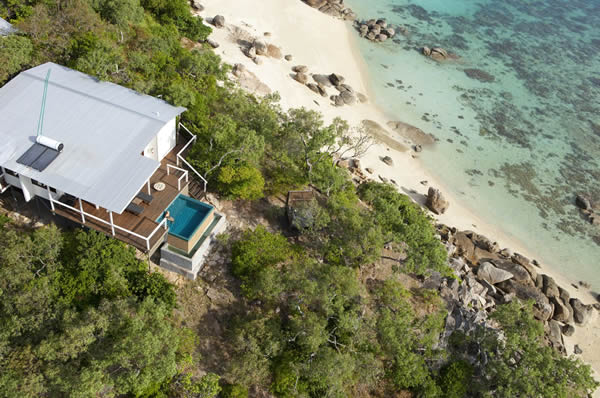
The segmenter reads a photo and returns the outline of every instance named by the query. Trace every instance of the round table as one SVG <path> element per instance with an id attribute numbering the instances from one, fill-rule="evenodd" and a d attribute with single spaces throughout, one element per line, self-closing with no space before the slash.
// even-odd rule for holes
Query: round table
<path id="1" fill-rule="evenodd" d="M 166 187 L 165 183 L 161 182 L 158 182 L 153 185 L 153 186 L 156 191 L 163 191 Z"/>

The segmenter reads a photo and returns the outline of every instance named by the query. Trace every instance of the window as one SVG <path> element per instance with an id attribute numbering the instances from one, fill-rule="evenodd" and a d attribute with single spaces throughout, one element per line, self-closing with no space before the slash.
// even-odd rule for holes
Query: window
<path id="1" fill-rule="evenodd" d="M 19 174 L 18 174 L 13 171 L 9 169 L 4 169 L 6 174 L 13 176 L 18 178 L 19 176 Z"/>
<path id="2" fill-rule="evenodd" d="M 47 185 L 44 184 L 37 181 L 38 180 L 31 179 L 32 184 L 42 188 L 45 189 L 47 189 Z"/>

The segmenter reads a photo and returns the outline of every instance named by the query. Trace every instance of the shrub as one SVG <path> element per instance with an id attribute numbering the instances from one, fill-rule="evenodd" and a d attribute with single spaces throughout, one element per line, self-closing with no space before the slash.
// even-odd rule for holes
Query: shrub
<path id="1" fill-rule="evenodd" d="M 254 200 L 263 197 L 263 191 L 265 183 L 263 176 L 258 169 L 248 165 L 243 165 L 239 166 L 225 166 L 221 168 L 218 178 L 218 185 L 219 189 L 224 195 L 230 199 L 239 199 Z"/>
<path id="2" fill-rule="evenodd" d="M 18 72 L 26 65 L 31 62 L 33 49 L 31 41 L 25 37 L 13 35 L 5 37 L 0 36 L 0 87 L 10 77 Z"/>
<path id="3" fill-rule="evenodd" d="M 443 367 L 440 372 L 438 383 L 446 398 L 463 398 L 467 392 L 473 373 L 473 367 L 467 362 L 463 360 L 459 360 L 448 364 Z"/>
<path id="4" fill-rule="evenodd" d="M 157 272 L 149 273 L 145 270 L 141 270 L 130 273 L 127 277 L 130 291 L 141 300 L 145 299 L 147 297 L 151 297 L 158 301 L 162 301 L 169 309 L 173 309 L 176 305 L 177 296 L 173 285 L 161 274 Z"/>
<path id="5" fill-rule="evenodd" d="M 222 388 L 220 395 L 221 398 L 248 398 L 248 389 L 243 386 L 239 384 L 225 384 Z"/>
<path id="6" fill-rule="evenodd" d="M 412 202 L 409 197 L 398 192 L 393 186 L 374 182 L 369 182 L 359 186 L 359 197 L 372 206 L 377 222 L 382 228 L 388 239 L 408 246 L 405 264 L 407 271 L 422 275 L 434 270 L 447 274 L 451 273 L 446 261 L 447 255 L 445 250 L 441 243 L 436 237 L 436 231 L 431 221 L 418 205 Z"/>

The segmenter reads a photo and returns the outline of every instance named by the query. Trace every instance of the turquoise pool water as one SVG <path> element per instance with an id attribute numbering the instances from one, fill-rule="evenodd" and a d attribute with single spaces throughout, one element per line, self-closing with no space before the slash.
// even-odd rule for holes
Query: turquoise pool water
<path id="1" fill-rule="evenodd" d="M 215 209 L 211 206 L 184 195 L 179 194 L 173 201 L 166 210 L 156 221 L 161 222 L 164 218 L 167 210 L 174 221 L 168 221 L 169 233 L 170 234 L 187 241 L 191 238 L 206 218 Z"/>
<path id="2" fill-rule="evenodd" d="M 412 124 L 435 136 L 436 145 L 420 154 L 424 165 L 477 214 L 519 241 L 541 261 L 574 280 L 586 280 L 600 292 L 600 228 L 591 224 L 581 216 L 573 201 L 577 193 L 583 193 L 600 203 L 600 0 L 394 0 L 345 0 L 361 19 L 386 18 L 391 25 L 404 27 L 406 31 L 381 45 L 354 36 L 368 66 L 375 101 L 390 118 Z M 455 62 L 438 63 L 421 55 L 418 48 L 440 46 L 461 58 Z"/>

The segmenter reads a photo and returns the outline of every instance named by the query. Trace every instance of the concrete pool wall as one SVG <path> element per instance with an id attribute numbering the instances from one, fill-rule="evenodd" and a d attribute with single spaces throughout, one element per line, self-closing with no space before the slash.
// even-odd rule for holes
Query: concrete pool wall
<path id="1" fill-rule="evenodd" d="M 208 226 L 208 230 L 204 231 L 205 238 L 193 252 L 186 255 L 179 249 L 167 243 L 162 245 L 161 254 L 160 266 L 165 269 L 182 275 L 189 279 L 195 280 L 199 271 L 201 270 L 205 259 L 210 250 L 211 244 L 217 235 L 225 231 L 227 223 L 224 215 L 214 212 L 213 222 Z"/>

